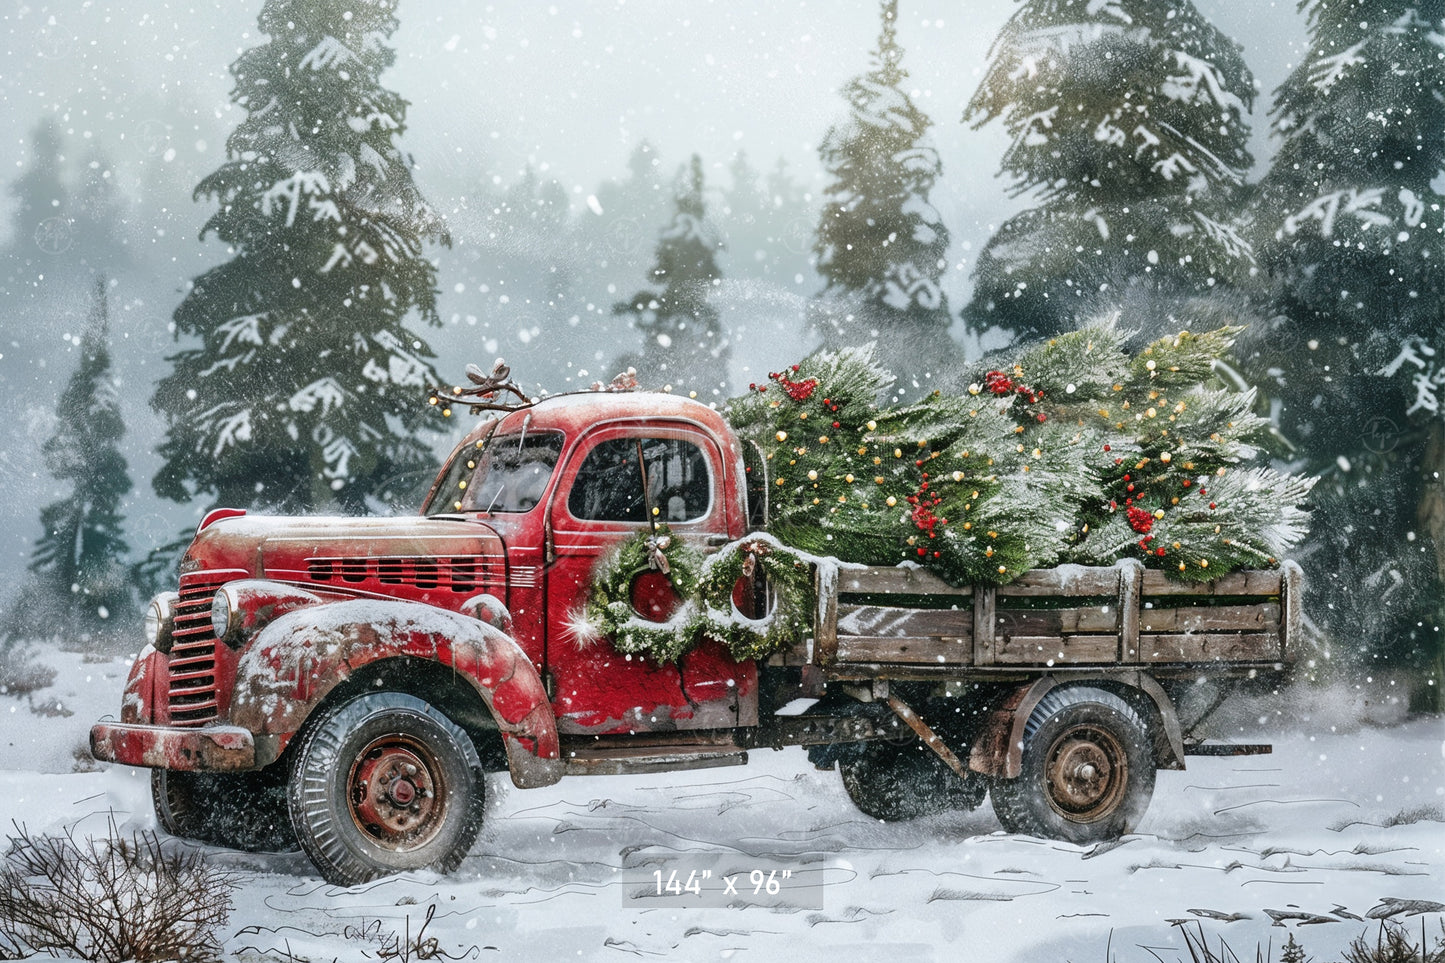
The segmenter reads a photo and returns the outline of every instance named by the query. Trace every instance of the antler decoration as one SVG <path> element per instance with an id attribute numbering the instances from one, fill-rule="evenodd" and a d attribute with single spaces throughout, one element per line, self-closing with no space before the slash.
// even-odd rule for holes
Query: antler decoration
<path id="1" fill-rule="evenodd" d="M 476 364 L 467 364 L 466 373 L 473 386 L 465 388 L 455 387 L 449 391 L 433 387 L 427 402 L 434 406 L 444 404 L 466 404 L 473 415 L 485 410 L 514 411 L 530 407 L 536 402 L 525 394 L 510 377 L 511 369 L 502 359 L 498 359 L 490 373 L 485 373 Z M 498 400 L 498 394 L 509 394 L 520 400 Z M 450 416 L 451 407 L 443 407 L 443 416 Z"/>

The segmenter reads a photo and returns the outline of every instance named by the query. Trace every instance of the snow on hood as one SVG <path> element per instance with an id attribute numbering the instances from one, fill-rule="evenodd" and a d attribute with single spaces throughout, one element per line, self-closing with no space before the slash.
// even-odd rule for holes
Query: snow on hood
<path id="1" fill-rule="evenodd" d="M 198 533 L 186 556 L 194 569 L 241 568 L 252 572 L 259 552 L 264 566 L 288 568 L 310 557 L 351 558 L 410 556 L 420 557 L 502 555 L 503 545 L 499 534 L 487 524 L 470 519 L 425 517 L 281 516 L 247 515 L 219 520 Z"/>

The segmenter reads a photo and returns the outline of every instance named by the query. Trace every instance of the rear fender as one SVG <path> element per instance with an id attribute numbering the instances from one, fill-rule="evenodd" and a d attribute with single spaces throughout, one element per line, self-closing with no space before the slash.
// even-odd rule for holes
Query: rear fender
<path id="1" fill-rule="evenodd" d="M 404 657 L 431 661 L 449 667 L 470 685 L 485 704 L 501 733 L 513 783 L 523 789 L 555 783 L 562 773 L 556 721 L 536 669 L 512 639 L 494 627 L 461 614 L 411 602 L 384 600 L 351 600 L 308 607 L 282 615 L 258 633 L 239 659 L 230 722 L 260 735 L 276 736 L 279 752 L 326 696 L 356 671 L 384 659 Z"/>
<path id="2" fill-rule="evenodd" d="M 1184 769 L 1184 749 L 1181 729 L 1170 698 L 1156 680 L 1144 673 L 1128 672 L 1062 678 L 1046 676 L 1007 692 L 990 711 L 979 736 L 971 749 L 968 768 L 985 775 L 1013 779 L 1021 775 L 1024 734 L 1029 717 L 1048 692 L 1061 686 L 1100 684 L 1132 704 L 1147 718 L 1157 719 L 1159 726 L 1151 726 L 1152 750 L 1158 769 Z"/>

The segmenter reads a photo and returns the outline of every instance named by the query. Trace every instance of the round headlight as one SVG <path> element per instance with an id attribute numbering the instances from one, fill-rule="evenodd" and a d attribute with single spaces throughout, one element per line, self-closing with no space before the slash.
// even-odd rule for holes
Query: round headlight
<path id="1" fill-rule="evenodd" d="M 175 592 L 160 593 L 151 600 L 145 614 L 143 622 L 146 641 L 160 652 L 168 652 L 171 646 L 174 623 L 174 604 L 178 598 Z"/>
<path id="2" fill-rule="evenodd" d="M 232 628 L 231 622 L 234 611 L 229 592 L 223 587 L 215 593 L 211 607 L 211 623 L 214 634 L 217 639 L 225 639 Z"/>

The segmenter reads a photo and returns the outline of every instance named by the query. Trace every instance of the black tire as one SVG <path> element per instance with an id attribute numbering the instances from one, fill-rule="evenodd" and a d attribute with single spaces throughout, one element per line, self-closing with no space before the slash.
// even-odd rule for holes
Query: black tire
<path id="1" fill-rule="evenodd" d="M 1156 768 L 1146 728 L 1138 713 L 1118 696 L 1100 689 L 1077 687 L 1050 691 L 1032 713 L 1025 728 L 1021 775 L 1016 779 L 996 779 L 991 789 L 995 813 L 1006 831 L 1082 844 L 1116 838 L 1135 829 L 1146 810 L 1153 792 Z"/>
<path id="2" fill-rule="evenodd" d="M 454 870 L 466 855 L 482 826 L 485 780 L 476 750 L 465 732 L 434 707 L 413 696 L 391 692 L 368 693 L 334 707 L 307 728 L 295 753 L 289 791 L 291 820 L 301 846 L 328 882 L 345 887 L 403 871 L 429 869 L 444 873 Z"/>
<path id="3" fill-rule="evenodd" d="M 223 847 L 251 852 L 290 852 L 299 847 L 291 824 L 287 800 L 287 775 L 285 766 L 275 765 L 255 772 L 219 773 L 151 769 L 151 782 L 153 802 L 158 823 L 163 830 L 171 835 Z"/>
<path id="4" fill-rule="evenodd" d="M 856 807 L 866 815 L 884 821 L 902 821 L 950 811 L 974 809 L 983 799 L 982 786 L 959 778 L 936 754 L 920 742 L 915 741 L 901 746 L 885 742 L 867 743 L 860 754 L 851 759 L 839 759 L 839 767 L 844 787 Z"/>

